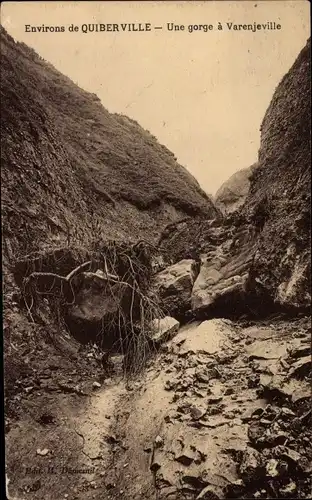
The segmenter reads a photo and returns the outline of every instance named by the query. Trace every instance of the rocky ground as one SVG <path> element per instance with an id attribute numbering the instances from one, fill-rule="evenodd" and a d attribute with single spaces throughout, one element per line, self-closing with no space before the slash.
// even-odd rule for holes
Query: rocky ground
<path id="1" fill-rule="evenodd" d="M 120 358 L 114 357 L 111 377 L 104 379 L 83 375 L 84 384 L 77 385 L 79 370 L 62 385 L 60 379 L 55 383 L 51 363 L 47 363 L 46 378 L 41 377 L 40 381 L 28 380 L 18 396 L 32 413 L 8 420 L 7 449 L 7 470 L 10 498 L 20 500 L 29 498 L 110 499 L 168 499 L 279 498 L 309 498 L 311 491 L 310 479 L 312 451 L 311 444 L 311 418 L 309 377 L 311 368 L 310 355 L 309 318 L 303 317 L 290 322 L 273 318 L 265 322 L 239 323 L 220 319 L 194 323 L 181 328 L 173 339 L 162 345 L 159 354 L 150 361 L 143 377 L 126 383 L 120 373 Z M 85 359 L 96 363 L 96 348 L 85 352 Z"/>

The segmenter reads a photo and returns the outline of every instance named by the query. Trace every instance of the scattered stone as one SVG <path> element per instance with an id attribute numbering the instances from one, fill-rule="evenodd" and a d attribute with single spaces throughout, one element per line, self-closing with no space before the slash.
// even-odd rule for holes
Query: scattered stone
<path id="1" fill-rule="evenodd" d="M 262 471 L 261 456 L 259 452 L 253 448 L 247 447 L 243 454 L 243 457 L 239 469 L 240 474 L 244 480 L 248 482 L 252 479 L 259 477 Z"/>
<path id="2" fill-rule="evenodd" d="M 284 419 L 289 420 L 289 418 L 295 416 L 295 413 L 290 409 L 286 407 L 283 407 L 281 408 L 280 417 Z"/>
<path id="3" fill-rule="evenodd" d="M 38 448 L 36 452 L 38 456 L 39 455 L 42 456 L 46 456 L 50 451 L 50 450 L 46 448 L 42 449 L 42 450 Z"/>
<path id="4" fill-rule="evenodd" d="M 173 315 L 178 311 L 190 309 L 191 301 L 191 296 L 193 285 L 198 273 L 198 267 L 195 260 L 191 259 L 185 259 L 172 265 L 155 275 L 152 285 L 153 291 L 162 300 L 163 309 L 169 312 Z"/>
<path id="5" fill-rule="evenodd" d="M 151 336 L 153 342 L 159 345 L 161 343 L 169 340 L 179 331 L 180 324 L 175 318 L 168 316 L 164 318 L 160 319 L 154 319 L 152 322 L 152 330 L 153 332 Z"/>
<path id="6" fill-rule="evenodd" d="M 150 470 L 153 472 L 157 472 L 161 467 L 161 463 L 160 460 L 159 460 L 154 457 L 150 466 Z"/>
<path id="7" fill-rule="evenodd" d="M 247 422 L 253 419 L 257 419 L 263 413 L 264 409 L 262 408 L 258 408 L 254 410 L 253 408 L 249 408 L 245 410 L 245 411 L 240 417 L 243 422 Z"/>
<path id="8" fill-rule="evenodd" d="M 195 459 L 195 453 L 190 450 L 186 451 L 184 450 L 181 454 L 176 456 L 175 459 L 177 461 L 181 463 L 186 466 L 189 466 Z"/>
<path id="9" fill-rule="evenodd" d="M 271 424 L 271 420 L 265 419 L 266 418 L 261 418 L 260 421 L 261 424 L 265 425 L 269 425 Z"/>
<path id="10" fill-rule="evenodd" d="M 239 480 L 234 481 L 229 484 L 226 485 L 225 492 L 225 498 L 240 498 L 244 490 L 244 483 L 242 479 L 237 479 Z"/>
<path id="11" fill-rule="evenodd" d="M 253 445 L 257 445 L 258 441 L 262 438 L 266 430 L 265 427 L 257 422 L 253 422 L 249 425 L 248 430 L 248 437 L 250 441 Z"/>
<path id="12" fill-rule="evenodd" d="M 272 459 L 268 461 L 266 465 L 266 475 L 271 477 L 275 477 L 279 475 L 279 473 L 277 469 L 278 463 L 279 462 L 275 459 Z"/>
<path id="13" fill-rule="evenodd" d="M 206 413 L 206 409 L 199 408 L 195 406 L 192 406 L 190 409 L 190 413 L 193 420 L 198 420 L 202 418 Z"/>
<path id="14" fill-rule="evenodd" d="M 269 360 L 278 359 L 287 355 L 287 345 L 279 341 L 279 342 L 270 341 L 269 343 L 260 340 L 253 342 L 251 346 L 246 347 L 246 350 L 249 356 L 249 360 L 258 359 L 264 359 Z"/>
<path id="15" fill-rule="evenodd" d="M 209 485 L 204 488 L 196 498 L 196 500 L 219 500 L 223 497 L 221 496 L 220 495 L 219 488 L 218 488 L 214 485 L 209 484 Z"/>
<path id="16" fill-rule="evenodd" d="M 207 390 L 202 390 L 198 389 L 195 387 L 194 391 L 194 395 L 198 396 L 199 397 L 203 398 L 207 396 Z"/>
<path id="17" fill-rule="evenodd" d="M 197 380 L 204 383 L 209 383 L 210 378 L 206 370 L 202 368 L 198 368 L 200 369 L 196 370 L 196 374 L 195 375 Z"/>
<path id="18" fill-rule="evenodd" d="M 157 435 L 154 442 L 156 447 L 159 448 L 163 446 L 164 445 L 164 441 L 162 437 L 159 435 Z"/>
<path id="19" fill-rule="evenodd" d="M 297 452 L 296 451 L 285 446 L 279 446 L 275 448 L 274 453 L 275 451 L 275 456 L 277 456 L 286 461 L 292 465 L 298 466 L 300 462 L 301 458 L 301 455 Z"/>
<path id="20" fill-rule="evenodd" d="M 296 362 L 292 364 L 291 368 L 288 373 L 288 377 L 294 376 L 299 378 L 303 378 L 307 375 L 308 375 L 311 370 L 312 365 L 311 362 L 311 356 L 309 355 L 310 356 L 305 356 L 301 358 Z"/>
<path id="21" fill-rule="evenodd" d="M 101 384 L 99 382 L 95 381 L 94 381 L 92 385 L 92 387 L 94 390 L 100 388 L 101 388 Z"/>
<path id="22" fill-rule="evenodd" d="M 169 391 L 175 389 L 177 385 L 177 382 L 173 380 L 167 380 L 165 383 L 164 388 Z"/>
<path id="23" fill-rule="evenodd" d="M 216 404 L 221 402 L 223 398 L 224 397 L 221 396 L 217 397 L 209 397 L 208 402 L 208 404 Z"/>
<path id="24" fill-rule="evenodd" d="M 217 415 L 215 416 L 209 417 L 209 420 L 205 421 L 206 420 L 199 420 L 195 422 L 194 422 L 193 426 L 195 426 L 195 424 L 199 424 L 199 426 L 210 428 L 214 428 L 228 424 L 228 420 L 225 418 L 224 418 Z"/>
<path id="25" fill-rule="evenodd" d="M 44 413 L 40 416 L 39 421 L 42 425 L 47 425 L 53 423 L 54 423 L 54 416 L 48 413 Z"/>
<path id="26" fill-rule="evenodd" d="M 286 462 L 276 460 L 276 459 L 273 458 L 267 461 L 265 468 L 266 472 L 266 476 L 274 478 L 282 475 L 286 473 L 288 468 Z"/>

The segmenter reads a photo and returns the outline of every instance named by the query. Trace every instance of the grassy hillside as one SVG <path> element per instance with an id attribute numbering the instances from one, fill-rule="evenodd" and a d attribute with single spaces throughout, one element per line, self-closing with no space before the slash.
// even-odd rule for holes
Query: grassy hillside
<path id="1" fill-rule="evenodd" d="M 102 238 L 120 238 L 136 234 L 147 239 L 155 238 L 166 224 L 186 215 L 216 216 L 216 208 L 193 177 L 175 161 L 174 155 L 134 121 L 124 116 L 109 113 L 102 105 L 97 96 L 84 91 L 46 62 L 24 43 L 16 43 L 1 27 L 2 64 L 1 76 L 2 154 L 2 205 L 5 251 L 13 256 L 44 248 L 77 243 L 86 245 L 94 233 Z"/>

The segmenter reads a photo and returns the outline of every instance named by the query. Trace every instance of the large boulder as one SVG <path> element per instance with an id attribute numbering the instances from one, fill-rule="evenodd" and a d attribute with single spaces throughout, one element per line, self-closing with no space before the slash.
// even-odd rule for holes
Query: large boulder
<path id="1" fill-rule="evenodd" d="M 207 312 L 212 309 L 226 304 L 228 306 L 230 301 L 235 298 L 234 302 L 237 304 L 238 302 L 242 303 L 246 294 L 246 288 L 248 280 L 248 275 L 253 256 L 252 245 L 246 245 L 233 254 L 227 249 L 225 245 L 218 247 L 214 250 L 201 256 L 201 266 L 199 274 L 194 284 L 192 292 L 191 301 L 192 310 L 195 314 L 199 314 L 203 311 Z"/>
<path id="2" fill-rule="evenodd" d="M 114 324 L 117 327 L 120 308 L 122 307 L 123 289 L 121 284 L 108 282 L 101 271 L 97 271 L 97 273 L 89 272 L 82 273 L 79 277 L 80 284 L 75 295 L 75 299 L 74 304 L 70 305 L 67 311 L 66 318 L 66 322 L 71 332 L 77 339 L 83 343 L 98 340 L 108 344 L 112 343 L 115 332 Z"/>
<path id="3" fill-rule="evenodd" d="M 153 283 L 153 291 L 160 298 L 161 306 L 165 313 L 179 319 L 182 316 L 191 308 L 191 296 L 194 283 L 198 273 L 198 265 L 195 260 L 189 259 L 185 259 L 177 263 L 156 274 Z"/>

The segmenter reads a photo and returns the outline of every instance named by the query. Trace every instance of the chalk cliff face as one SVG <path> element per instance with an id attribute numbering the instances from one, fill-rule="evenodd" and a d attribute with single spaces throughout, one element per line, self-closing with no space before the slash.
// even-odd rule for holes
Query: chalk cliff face
<path id="1" fill-rule="evenodd" d="M 120 239 L 136 235 L 152 240 L 166 224 L 187 215 L 201 214 L 210 217 L 217 213 L 212 202 L 189 173 L 175 161 L 173 154 L 133 120 L 124 116 L 109 113 L 95 95 L 84 91 L 46 62 L 24 43 L 17 43 L 1 27 L 1 50 L 2 54 L 1 85 L 2 146 L 1 150 L 2 172 L 2 204 L 5 251 L 12 259 L 29 252 L 53 248 L 68 244 L 88 247 L 94 237 Z"/>
<path id="2" fill-rule="evenodd" d="M 259 166 L 252 177 L 251 188 L 243 212 L 249 216 L 258 227 L 260 231 L 257 248 L 251 272 L 254 282 L 268 292 L 277 303 L 294 306 L 307 306 L 310 302 L 310 216 L 311 180 L 311 153 L 310 70 L 310 38 L 293 65 L 281 81 L 276 89 L 261 126 L 261 143 L 259 153 Z"/>
<path id="3" fill-rule="evenodd" d="M 224 214 L 228 214 L 233 212 L 241 208 L 244 203 L 249 192 L 250 184 L 250 177 L 257 167 L 257 162 L 249 167 L 242 169 L 235 173 L 225 182 L 224 182 L 215 195 L 214 200 L 216 205 Z"/>

